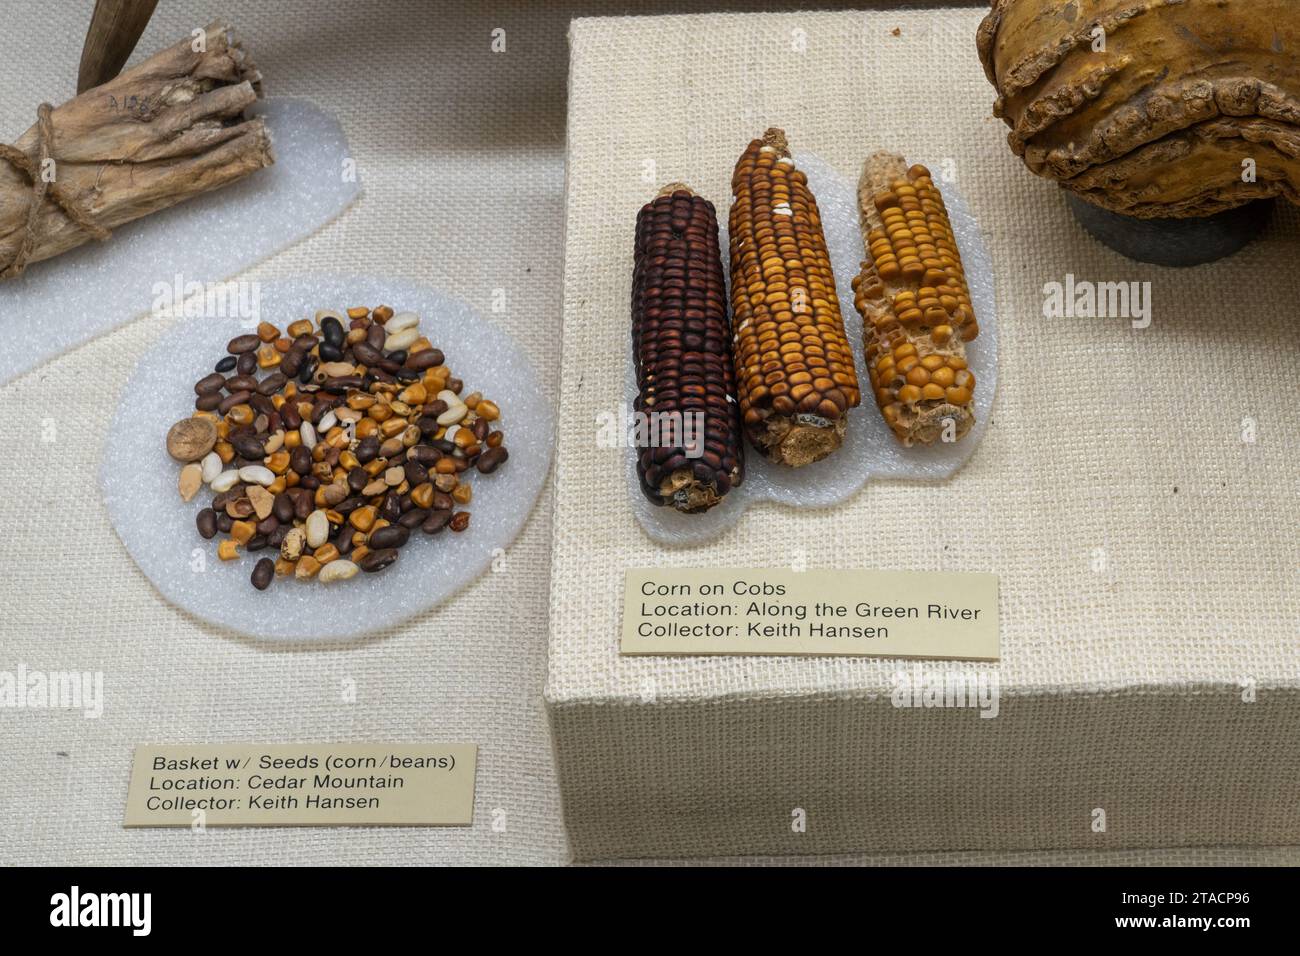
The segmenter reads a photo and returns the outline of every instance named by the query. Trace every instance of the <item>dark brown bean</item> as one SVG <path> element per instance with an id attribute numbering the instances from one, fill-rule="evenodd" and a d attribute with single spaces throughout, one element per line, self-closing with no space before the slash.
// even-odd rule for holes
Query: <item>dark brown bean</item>
<path id="1" fill-rule="evenodd" d="M 477 460 L 476 466 L 481 473 L 490 474 L 508 459 L 508 450 L 503 446 L 497 446 L 482 453 Z"/>
<path id="2" fill-rule="evenodd" d="M 380 507 L 379 512 L 381 517 L 391 522 L 395 522 L 401 515 L 400 496 L 394 492 L 390 491 L 385 495 Z"/>
<path id="3" fill-rule="evenodd" d="M 361 468 L 355 468 L 347 473 L 347 481 L 349 489 L 353 494 L 358 494 L 370 482 L 370 476 Z"/>
<path id="4" fill-rule="evenodd" d="M 255 428 L 260 431 L 264 431 L 269 424 L 271 416 L 276 414 L 274 405 L 269 397 L 265 395 L 254 393 L 250 398 L 249 403 L 252 408 L 259 413 L 260 417 L 265 421 L 259 427 L 255 421 Z"/>
<path id="5" fill-rule="evenodd" d="M 240 457 L 251 461 L 261 462 L 265 455 L 264 445 L 262 441 L 250 434 L 245 433 L 230 437 L 230 441 L 236 452 Z"/>
<path id="6" fill-rule="evenodd" d="M 371 461 L 378 455 L 379 447 L 379 442 L 377 437 L 373 434 L 367 436 L 360 441 L 353 452 L 359 463 L 364 465 Z"/>
<path id="7" fill-rule="evenodd" d="M 471 425 L 471 430 L 478 442 L 483 442 L 486 438 L 489 432 L 490 426 L 487 420 L 479 418 Z"/>
<path id="8" fill-rule="evenodd" d="M 199 380 L 194 385 L 194 391 L 198 395 L 221 390 L 225 384 L 225 377 L 217 372 L 213 372 Z"/>
<path id="9" fill-rule="evenodd" d="M 454 499 L 446 492 L 440 490 L 436 490 L 432 493 L 431 502 L 431 508 L 435 510 L 445 510 L 450 511 L 454 509 Z"/>
<path id="10" fill-rule="evenodd" d="M 292 521 L 295 513 L 293 500 L 287 492 L 281 492 L 275 496 L 273 504 L 273 515 L 282 523 L 287 523 Z"/>
<path id="11" fill-rule="evenodd" d="M 256 524 L 256 530 L 258 534 L 269 536 L 277 530 L 280 525 L 280 521 L 273 513 L 263 519 Z"/>
<path id="12" fill-rule="evenodd" d="M 217 362 L 214 371 L 223 374 L 232 370 L 236 367 L 237 360 L 235 356 L 231 355 L 227 355 Z"/>
<path id="13" fill-rule="evenodd" d="M 275 562 L 270 558 L 262 558 L 255 564 L 251 577 L 251 582 L 256 589 L 265 590 L 273 580 L 275 571 Z"/>
<path id="14" fill-rule="evenodd" d="M 431 513 L 429 509 L 413 507 L 409 510 L 405 511 L 397 523 L 403 527 L 412 530 L 420 526 L 427 520 Z"/>
<path id="15" fill-rule="evenodd" d="M 305 520 L 310 513 L 314 510 L 314 503 L 313 496 L 305 491 L 305 489 L 300 486 L 289 491 L 294 501 L 294 505 L 295 517 L 301 520 Z"/>
<path id="16" fill-rule="evenodd" d="M 430 348 L 409 354 L 405 364 L 409 368 L 419 371 L 442 365 L 445 359 L 443 352 L 435 348 Z"/>
<path id="17" fill-rule="evenodd" d="M 366 572 L 375 572 L 385 569 L 396 561 L 398 557 L 398 551 L 394 548 L 369 551 L 359 562 L 359 567 Z"/>
<path id="18" fill-rule="evenodd" d="M 427 469 L 422 465 L 416 461 L 408 458 L 404 465 L 404 471 L 406 479 L 412 487 L 425 483 L 428 479 Z"/>
<path id="19" fill-rule="evenodd" d="M 260 395 L 267 396 L 273 395 L 282 388 L 287 382 L 287 377 L 284 372 L 277 371 L 270 374 L 257 385 L 257 391 Z"/>
<path id="20" fill-rule="evenodd" d="M 306 351 L 291 347 L 281 360 L 280 369 L 288 378 L 292 378 L 296 377 L 300 370 L 303 361 L 306 355 Z"/>
<path id="21" fill-rule="evenodd" d="M 453 532 L 461 532 L 467 529 L 469 525 L 471 516 L 469 512 L 461 511 L 455 514 L 451 519 L 449 526 Z"/>
<path id="22" fill-rule="evenodd" d="M 434 510 L 420 528 L 426 534 L 436 534 L 444 529 L 452 518 L 452 512 L 449 510 Z"/>
<path id="23" fill-rule="evenodd" d="M 247 403 L 251 393 L 247 391 L 237 391 L 226 396 L 216 408 L 223 415 L 227 414 L 231 409 L 238 405 Z"/>
<path id="24" fill-rule="evenodd" d="M 290 467 L 293 471 L 301 476 L 310 473 L 313 463 L 311 450 L 303 445 L 299 445 L 290 452 Z"/>
<path id="25" fill-rule="evenodd" d="M 448 378 L 447 382 L 445 387 L 449 390 L 458 395 L 460 394 L 464 387 L 464 384 L 462 380 L 453 376 Z"/>
<path id="26" fill-rule="evenodd" d="M 212 411 L 218 408 L 223 400 L 222 394 L 218 391 L 211 391 L 198 396 L 195 401 L 195 409 L 202 411 Z"/>
<path id="27" fill-rule="evenodd" d="M 217 522 L 218 518 L 216 512 L 211 508 L 204 508 L 197 513 L 196 518 L 196 524 L 199 534 L 205 539 L 211 539 L 217 532 Z"/>
<path id="28" fill-rule="evenodd" d="M 402 547 L 408 541 L 410 532 L 408 528 L 400 524 L 390 524 L 376 530 L 371 533 L 367 543 L 372 550 L 393 549 Z"/>
<path id="29" fill-rule="evenodd" d="M 266 535 L 258 534 L 249 539 L 245 546 L 246 550 L 250 552 L 260 551 L 268 547 L 268 539 Z"/>
<path id="30" fill-rule="evenodd" d="M 234 520 L 227 512 L 223 511 L 217 514 L 217 530 L 223 534 L 228 534 L 232 529 Z"/>
<path id="31" fill-rule="evenodd" d="M 283 426 L 287 430 L 298 430 L 302 423 L 302 419 L 294 401 L 286 401 L 279 409 Z"/>
<path id="32" fill-rule="evenodd" d="M 234 338 L 230 340 L 227 346 L 227 351 L 232 354 L 239 355 L 245 353 L 251 352 L 259 346 L 260 340 L 256 334 L 246 334 Z"/>
<path id="33" fill-rule="evenodd" d="M 427 466 L 435 464 L 437 460 L 441 455 L 437 450 L 427 445 L 416 445 L 407 450 L 407 460 L 417 462 L 422 465 Z"/>
<path id="34" fill-rule="evenodd" d="M 357 342 L 353 347 L 353 354 L 356 361 L 369 367 L 377 365 L 382 359 L 382 353 L 378 350 L 374 348 L 366 341 Z"/>
<path id="35" fill-rule="evenodd" d="M 387 334 L 381 324 L 375 323 L 367 331 L 366 341 L 369 346 L 377 351 L 381 351 L 387 336 Z"/>
<path id="36" fill-rule="evenodd" d="M 235 370 L 238 375 L 253 375 L 257 369 L 257 357 L 255 352 L 251 351 L 241 354 L 237 359 Z"/>
<path id="37" fill-rule="evenodd" d="M 244 391 L 251 391 L 255 390 L 258 384 L 257 379 L 251 375 L 240 374 L 231 377 L 225 381 L 224 386 L 228 393 L 232 393 Z"/>

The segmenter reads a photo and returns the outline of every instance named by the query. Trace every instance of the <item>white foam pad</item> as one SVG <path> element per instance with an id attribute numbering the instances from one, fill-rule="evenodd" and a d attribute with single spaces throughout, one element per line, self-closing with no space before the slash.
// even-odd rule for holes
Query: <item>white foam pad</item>
<path id="1" fill-rule="evenodd" d="M 192 318 L 178 322 L 141 358 L 124 391 L 105 443 L 100 482 L 111 522 L 136 564 L 169 601 L 203 620 L 259 639 L 344 639 L 383 629 L 436 605 L 487 571 L 494 557 L 510 545 L 532 509 L 550 468 L 555 418 L 531 364 L 509 336 L 459 299 L 405 282 L 327 277 L 261 282 L 261 317 L 283 329 L 292 321 L 314 315 L 318 309 L 383 304 L 421 315 L 420 327 L 468 391 L 480 391 L 499 405 L 509 460 L 491 475 L 472 470 L 471 526 L 460 534 L 447 529 L 432 537 L 416 530 L 390 568 L 332 584 L 277 577 L 266 591 L 256 591 L 248 581 L 257 559 L 276 556 L 270 547 L 224 563 L 217 558 L 218 537 L 204 541 L 195 530 L 195 515 L 212 501 L 207 487 L 186 504 L 176 491 L 180 465 L 167 454 L 164 440 L 172 423 L 193 413 L 194 383 L 212 370 L 232 336 L 248 332 L 255 323 L 229 318 Z"/>
<path id="2" fill-rule="evenodd" d="M 968 207 L 953 184 L 940 184 L 963 261 L 980 334 L 967 348 L 968 361 L 977 383 L 974 399 L 975 424 L 959 442 L 904 448 L 888 429 L 871 394 L 864 353 L 861 315 L 855 310 L 851 284 L 865 255 L 858 215 L 856 185 L 813 154 L 796 155 L 796 166 L 805 172 L 820 209 L 840 305 L 863 393 L 862 405 L 850 411 L 844 445 L 822 461 L 796 469 L 771 463 L 747 443 L 745 480 L 741 486 L 730 491 L 717 506 L 701 514 L 687 514 L 651 504 L 641 492 L 635 469 L 635 453 L 627 453 L 626 478 L 636 517 L 651 539 L 667 544 L 696 544 L 712 540 L 736 523 L 752 502 L 774 501 L 797 508 L 819 508 L 847 500 L 873 478 L 947 479 L 972 455 L 987 427 L 996 386 L 998 327 L 997 306 L 989 252 Z M 724 265 L 729 273 L 727 222 L 728 206 L 717 201 Z M 627 400 L 629 408 L 637 395 L 629 330 Z"/>
<path id="3" fill-rule="evenodd" d="M 23 276 L 0 285 L 0 384 L 76 346 L 155 309 L 155 285 L 172 285 L 179 274 L 185 282 L 220 282 L 309 235 L 343 211 L 360 192 L 359 176 L 345 175 L 346 138 L 334 117 L 305 100 L 282 98 L 259 102 L 252 112 L 266 114 L 276 163 L 234 184 L 125 225 L 104 243 L 91 242 L 63 255 L 31 265 Z M 38 337 L 23 332 L 34 316 L 43 317 Z"/>

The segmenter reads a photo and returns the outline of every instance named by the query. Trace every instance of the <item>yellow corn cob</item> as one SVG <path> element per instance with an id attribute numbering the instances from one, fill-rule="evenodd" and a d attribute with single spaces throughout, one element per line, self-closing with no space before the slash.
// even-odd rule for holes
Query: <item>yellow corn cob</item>
<path id="1" fill-rule="evenodd" d="M 863 317 L 867 364 L 873 391 L 886 423 L 905 446 L 960 439 L 974 423 L 973 398 L 975 379 L 967 366 L 965 343 L 975 338 L 979 331 L 956 242 L 942 197 L 925 166 L 907 166 L 903 157 L 882 151 L 867 159 L 859 185 L 859 208 L 868 258 L 853 283 L 856 306 Z"/>
<path id="2" fill-rule="evenodd" d="M 751 142 L 734 169 L 730 230 L 731 290 L 738 396 L 743 427 L 752 444 L 776 462 L 798 467 L 824 458 L 842 444 L 848 409 L 859 405 L 860 395 L 852 351 L 846 338 L 818 208 L 804 174 L 794 167 L 784 132 L 769 128 L 761 139 Z"/>

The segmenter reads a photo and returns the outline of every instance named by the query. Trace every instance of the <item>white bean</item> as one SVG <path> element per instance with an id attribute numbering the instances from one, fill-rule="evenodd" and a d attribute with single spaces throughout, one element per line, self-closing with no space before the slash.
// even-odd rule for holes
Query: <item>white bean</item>
<path id="1" fill-rule="evenodd" d="M 227 492 L 239 482 L 240 476 L 238 470 L 231 469 L 221 472 L 210 484 L 213 491 L 219 493 Z"/>
<path id="2" fill-rule="evenodd" d="M 214 451 L 209 453 L 201 460 L 202 480 L 206 483 L 210 484 L 222 473 L 224 465 L 219 455 Z"/>
<path id="3" fill-rule="evenodd" d="M 384 351 L 394 351 L 406 349 L 419 338 L 419 328 L 411 327 L 388 335 L 384 344 Z"/>
<path id="4" fill-rule="evenodd" d="M 317 443 L 317 434 L 310 422 L 304 420 L 299 428 L 302 445 L 310 450 L 314 448 Z"/>
<path id="5" fill-rule="evenodd" d="M 305 522 L 307 545 L 315 550 L 327 542 L 329 533 L 329 522 L 328 518 L 323 510 L 318 509 L 311 512 Z"/>
<path id="6" fill-rule="evenodd" d="M 452 425 L 461 421 L 468 413 L 468 408 L 462 402 L 449 407 L 445 412 L 438 416 L 436 420 L 439 425 L 446 426 Z"/>
<path id="7" fill-rule="evenodd" d="M 325 433 L 337 423 L 337 417 L 334 410 L 330 410 L 322 417 L 315 427 L 318 433 Z"/>
<path id="8" fill-rule="evenodd" d="M 237 473 L 238 478 L 246 483 L 268 486 L 276 480 L 274 473 L 264 466 L 258 465 L 250 465 L 240 468 Z"/>
<path id="9" fill-rule="evenodd" d="M 359 572 L 359 566 L 349 560 L 337 559 L 324 564 L 321 568 L 318 575 L 319 580 L 325 583 L 330 583 L 351 578 Z"/>
<path id="10" fill-rule="evenodd" d="M 398 313 L 392 316 L 384 325 L 385 330 L 390 334 L 418 326 L 420 320 L 418 314 L 414 312 L 407 311 Z"/>

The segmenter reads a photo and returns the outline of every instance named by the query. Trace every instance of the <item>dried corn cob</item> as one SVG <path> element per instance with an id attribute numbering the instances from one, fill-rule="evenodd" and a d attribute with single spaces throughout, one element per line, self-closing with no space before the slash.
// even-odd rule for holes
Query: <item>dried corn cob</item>
<path id="1" fill-rule="evenodd" d="M 859 405 L 860 393 L 851 349 L 846 338 L 818 208 L 804 174 L 795 168 L 783 130 L 773 128 L 749 145 L 736 166 L 732 182 L 734 198 L 730 214 L 731 295 L 741 418 L 748 438 L 773 461 L 800 467 L 832 453 L 842 442 L 849 408 Z"/>
<path id="2" fill-rule="evenodd" d="M 736 403 L 725 288 L 714 205 L 674 182 L 641 209 L 637 219 L 631 311 L 638 392 L 635 410 L 645 416 L 647 441 L 638 449 L 637 468 L 643 493 L 652 501 L 691 514 L 709 509 L 743 479 L 743 451 Z"/>
<path id="3" fill-rule="evenodd" d="M 905 446 L 960 439 L 974 423 L 972 398 L 976 380 L 967 366 L 965 344 L 979 332 L 960 257 L 944 202 L 927 169 L 919 165 L 908 168 L 902 156 L 880 151 L 867 160 L 859 185 L 859 208 L 868 258 L 854 282 L 855 304 L 863 317 L 867 364 L 872 388 L 887 424 Z"/>

